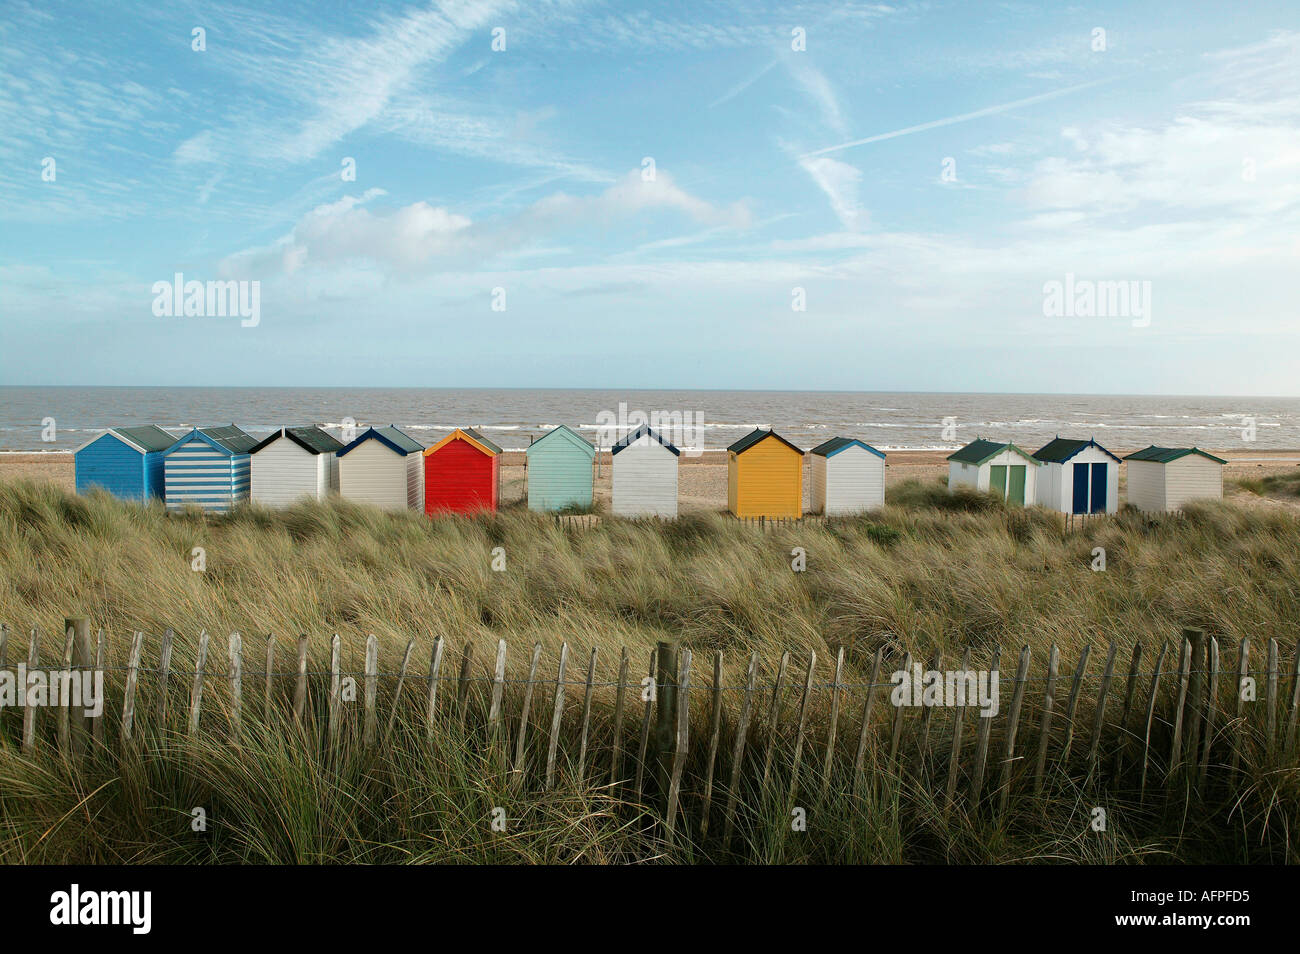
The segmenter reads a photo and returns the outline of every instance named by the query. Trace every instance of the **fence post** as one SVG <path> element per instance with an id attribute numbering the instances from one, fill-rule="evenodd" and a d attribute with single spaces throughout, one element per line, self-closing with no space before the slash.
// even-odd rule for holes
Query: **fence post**
<path id="1" fill-rule="evenodd" d="M 842 678 L 845 651 L 841 644 L 838 649 L 835 670 L 831 690 L 831 700 L 828 735 L 824 762 L 822 788 L 822 796 L 824 797 L 829 788 L 833 766 L 837 735 L 840 700 L 840 685 Z"/>
<path id="2" fill-rule="evenodd" d="M 1185 706 L 1188 692 L 1189 674 L 1191 658 L 1191 645 L 1189 639 L 1183 638 L 1179 661 L 1179 680 L 1175 708 L 1173 736 L 1166 779 L 1172 779 L 1181 764 L 1181 748 Z"/>
<path id="3" fill-rule="evenodd" d="M 1297 645 L 1294 655 L 1292 674 L 1292 691 L 1288 714 L 1286 730 L 1282 754 L 1284 761 L 1290 757 L 1293 747 L 1297 729 L 1297 716 L 1300 709 L 1300 645 Z"/>
<path id="4" fill-rule="evenodd" d="M 228 644 L 229 662 L 229 678 L 232 701 L 232 710 L 231 714 L 233 735 L 236 740 L 240 738 L 242 730 L 242 637 L 237 631 L 230 635 Z"/>
<path id="5" fill-rule="evenodd" d="M 1000 780 L 997 812 L 999 816 L 1007 807 L 1011 785 L 1011 777 L 1019 719 L 1027 682 L 1030 659 L 1030 647 L 1026 644 L 1021 650 L 1016 676 L 1004 747 L 1004 754 Z"/>
<path id="6" fill-rule="evenodd" d="M 1267 758 L 1274 753 L 1276 736 L 1279 662 L 1278 642 L 1276 638 L 1270 638 L 1268 646 L 1266 694 L 1266 742 L 1264 750 Z"/>
<path id="7" fill-rule="evenodd" d="M 864 704 L 858 741 L 854 759 L 852 791 L 855 797 L 860 789 L 864 761 L 870 730 L 870 717 L 877 690 L 883 659 L 884 647 L 879 647 L 875 653 L 872 670 L 869 680 Z"/>
<path id="8" fill-rule="evenodd" d="M 505 667 L 507 644 L 503 637 L 498 640 L 490 699 L 488 719 L 489 738 L 494 737 L 499 729 L 504 686 Z"/>
<path id="9" fill-rule="evenodd" d="M 548 791 L 553 787 L 559 734 L 565 699 L 565 684 L 568 650 L 567 642 L 562 642 L 558 668 L 548 748 L 544 786 Z"/>
<path id="10" fill-rule="evenodd" d="M 944 816 L 949 813 L 954 803 L 958 772 L 963 730 L 964 704 L 954 706 L 952 738 L 945 794 Z M 959 671 L 963 673 L 969 671 L 971 649 L 968 645 L 964 650 Z"/>
<path id="11" fill-rule="evenodd" d="M 1128 727 L 1128 720 L 1134 698 L 1143 648 L 1141 642 L 1137 642 L 1134 647 L 1130 663 L 1125 695 L 1119 723 L 1119 737 L 1115 753 L 1113 773 L 1113 785 L 1118 784 L 1122 768 L 1122 758 L 1128 747 L 1130 734 Z"/>
<path id="12" fill-rule="evenodd" d="M 1097 700 L 1087 758 L 1090 774 L 1095 771 L 1099 771 L 1099 761 L 1098 756 L 1108 692 L 1113 678 L 1114 663 L 1117 650 L 1116 644 L 1112 641 L 1109 646 Z"/>
<path id="13" fill-rule="evenodd" d="M 265 664 L 263 702 L 263 722 L 269 725 L 271 713 L 272 678 L 275 662 L 274 648 L 276 643 L 274 634 L 268 634 L 265 653 Z"/>
<path id="14" fill-rule="evenodd" d="M 677 693 L 676 681 L 680 643 L 675 640 L 658 642 L 657 668 L 657 702 L 655 712 L 655 723 L 652 741 L 658 791 L 662 795 L 666 794 L 668 788 L 672 756 L 676 734 L 676 715 Z"/>
<path id="15" fill-rule="evenodd" d="M 66 761 L 71 757 L 71 746 L 70 705 L 67 697 L 71 688 L 71 680 L 66 676 L 72 672 L 73 645 L 76 634 L 74 627 L 65 624 L 65 639 L 63 653 L 61 659 L 61 669 L 51 671 L 48 685 L 52 688 L 57 685 L 59 704 L 56 711 L 58 744 L 59 755 Z"/>
<path id="16" fill-rule="evenodd" d="M 327 730 L 331 749 L 337 745 L 340 723 L 341 693 L 341 643 L 339 635 L 335 632 L 331 639 L 331 649 L 330 668 L 331 672 L 327 716 Z"/>
<path id="17" fill-rule="evenodd" d="M 656 675 L 658 648 L 651 648 L 649 660 L 649 671 L 644 693 L 644 709 L 639 742 L 637 765 L 634 784 L 638 799 L 644 801 L 644 779 L 648 750 L 652 712 L 657 696 Z"/>
<path id="18" fill-rule="evenodd" d="M 895 762 L 900 746 L 903 724 L 903 718 L 906 706 L 898 705 L 895 709 L 889 754 L 889 761 L 892 766 Z M 911 679 L 912 657 L 910 652 L 905 652 L 902 670 L 905 679 Z M 969 652 L 965 658 L 969 658 Z"/>
<path id="19" fill-rule="evenodd" d="M 1239 651 L 1236 683 L 1234 689 L 1236 730 L 1231 759 L 1231 770 L 1235 774 L 1238 768 L 1247 733 L 1245 720 L 1243 716 L 1244 698 L 1243 700 L 1244 683 L 1248 677 L 1249 655 L 1249 643 L 1248 638 L 1243 637 L 1239 645 Z"/>
<path id="20" fill-rule="evenodd" d="M 364 688 L 363 745 L 368 748 L 374 745 L 377 727 L 376 707 L 378 678 L 377 671 L 378 642 L 374 634 L 368 634 L 365 646 L 364 674 L 365 684 Z"/>
<path id="21" fill-rule="evenodd" d="M 934 706 L 923 706 L 920 716 L 920 737 L 918 743 L 918 751 L 921 757 L 922 771 L 928 770 L 930 752 L 929 739 L 933 715 Z M 940 672 L 942 668 L 942 651 L 936 647 L 930 661 L 929 668 L 930 672 Z"/>
<path id="22" fill-rule="evenodd" d="M 95 655 L 90 634 L 90 622 L 88 617 L 65 617 L 64 628 L 72 631 L 72 654 L 70 662 L 65 659 L 65 669 L 70 666 L 80 672 L 83 679 L 88 675 L 93 679 L 93 671 Z M 83 707 L 70 726 L 73 754 L 79 756 L 84 752 L 87 735 L 90 729 Z"/>
<path id="23" fill-rule="evenodd" d="M 131 742 L 134 722 L 135 703 L 138 675 L 138 671 L 144 635 L 142 631 L 136 631 L 134 635 L 128 661 L 127 674 L 124 696 L 122 719 L 122 738 L 124 742 Z"/>
<path id="24" fill-rule="evenodd" d="M 196 662 L 196 666 L 191 691 L 191 702 L 189 715 L 188 734 L 191 737 L 195 736 L 199 727 L 204 676 L 209 642 L 209 637 L 205 629 L 200 634 Z"/>
<path id="25" fill-rule="evenodd" d="M 813 685 L 817 656 L 815 651 L 811 649 L 806 674 L 804 689 L 799 707 L 795 746 L 792 759 L 792 769 L 787 801 L 792 804 L 797 795 L 803 745 L 806 731 L 807 711 Z"/>
<path id="26" fill-rule="evenodd" d="M 293 705 L 295 719 L 301 725 L 304 718 L 307 694 L 307 670 L 308 640 L 306 634 L 301 634 L 298 639 L 297 648 L 297 671 Z"/>
<path id="27" fill-rule="evenodd" d="M 689 647 L 680 651 L 680 667 L 677 674 L 676 683 L 680 693 L 676 700 L 676 735 L 666 807 L 666 838 L 670 844 L 673 839 L 678 802 L 684 766 L 689 746 L 689 691 L 692 655 Z"/>
<path id="28" fill-rule="evenodd" d="M 155 705 L 157 731 L 165 730 L 167 709 L 169 698 L 169 683 L 170 669 L 174 638 L 174 629 L 166 628 L 163 633 L 160 646 L 159 666 L 158 695 Z"/>
<path id="29" fill-rule="evenodd" d="M 1162 643 L 1161 650 L 1156 662 L 1152 677 L 1146 709 L 1143 750 L 1140 778 L 1140 799 L 1144 797 L 1150 746 L 1151 729 L 1157 697 L 1159 680 L 1161 675 L 1163 663 L 1168 651 L 1168 643 Z"/>
<path id="30" fill-rule="evenodd" d="M 1210 750 L 1212 745 L 1217 705 L 1219 670 L 1219 650 L 1217 639 L 1211 636 L 1208 647 L 1209 657 L 1209 682 L 1207 700 L 1206 720 L 1200 776 L 1200 784 L 1204 788 L 1208 775 Z"/>
<path id="31" fill-rule="evenodd" d="M 627 646 L 622 646 L 617 681 L 615 710 L 613 720 L 609 784 L 613 786 L 620 783 L 619 775 L 621 758 L 622 728 L 624 714 L 626 683 L 629 666 L 629 657 Z"/>
<path id="32" fill-rule="evenodd" d="M 720 739 L 722 708 L 722 671 L 723 655 L 721 650 L 715 650 L 710 718 L 710 739 L 706 759 L 705 776 L 701 812 L 700 838 L 705 838 L 708 830 L 716 756 Z"/>
<path id="33" fill-rule="evenodd" d="M 525 765 L 525 746 L 537 670 L 542 650 L 541 643 L 534 643 L 528 677 L 522 702 L 519 729 L 517 734 L 513 768 L 512 785 L 516 787 L 522 782 Z"/>
<path id="34" fill-rule="evenodd" d="M 730 843 L 739 796 L 739 780 L 743 764 L 747 735 L 752 711 L 759 659 L 759 654 L 753 651 L 747 673 L 747 681 L 732 754 L 732 760 L 727 802 L 725 810 L 723 838 L 724 847 Z M 707 825 L 707 812 L 701 834 L 703 839 Z"/>
<path id="35" fill-rule="evenodd" d="M 980 711 L 977 738 L 976 759 L 971 789 L 970 799 L 972 810 L 978 806 L 982 791 L 993 718 Z M 995 646 L 989 673 L 1000 675 L 1000 646 Z M 1000 677 L 997 683 L 1000 696 Z"/>
<path id="36" fill-rule="evenodd" d="M 784 651 L 781 656 L 768 713 L 766 746 L 763 769 L 760 785 L 761 793 L 765 795 L 771 770 L 782 698 L 783 683 L 787 672 L 790 655 L 788 651 Z"/>
<path id="37" fill-rule="evenodd" d="M 95 664 L 95 677 L 102 697 L 106 663 L 106 637 L 104 628 L 100 627 L 98 631 Z M 101 743 L 103 736 L 104 711 L 101 705 L 101 713 L 91 719 L 91 733 L 94 743 Z"/>
<path id="38" fill-rule="evenodd" d="M 441 636 L 436 636 L 433 642 L 428 679 L 428 684 L 426 710 L 426 742 L 430 744 L 434 741 L 435 718 L 439 671 L 443 652 L 443 641 Z"/>
<path id="39" fill-rule="evenodd" d="M 1190 644 L 1189 695 L 1187 713 L 1184 718 L 1187 742 L 1186 749 L 1188 766 L 1193 769 L 1197 766 L 1203 710 L 1203 700 L 1204 678 L 1202 672 L 1205 653 L 1205 630 L 1193 627 L 1184 627 L 1182 631 L 1184 637 Z"/>
<path id="40" fill-rule="evenodd" d="M 587 672 L 584 693 L 580 739 L 580 746 L 576 777 L 581 785 L 585 775 L 585 767 L 588 744 L 594 674 L 597 660 L 597 648 L 593 646 L 591 650 Z"/>
<path id="41" fill-rule="evenodd" d="M 1065 715 L 1066 731 L 1061 754 L 1058 761 L 1062 769 L 1068 773 L 1068 759 L 1072 745 L 1077 705 L 1082 687 L 1082 683 L 1090 655 L 1090 645 L 1086 644 L 1082 650 L 1072 683 L 1071 691 L 1067 701 Z"/>
<path id="42" fill-rule="evenodd" d="M 1033 791 L 1035 795 L 1041 793 L 1043 776 L 1050 740 L 1050 731 L 1054 708 L 1055 694 L 1059 663 L 1059 649 L 1054 643 L 1050 651 L 1043 709 L 1040 719 L 1040 730 L 1037 756 L 1035 766 Z"/>

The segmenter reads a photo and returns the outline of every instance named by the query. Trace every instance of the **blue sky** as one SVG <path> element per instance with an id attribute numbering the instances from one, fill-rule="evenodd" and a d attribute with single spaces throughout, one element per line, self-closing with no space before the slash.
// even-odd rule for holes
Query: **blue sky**
<path id="1" fill-rule="evenodd" d="M 434 4 L 31 4 L 8 0 L 0 23 L 0 383 L 842 389 L 1293 395 L 1300 393 L 1300 15 L 1295 3 L 1208 4 L 728 3 L 465 2 Z M 258 282 L 260 319 L 156 316 L 155 283 L 185 280 Z M 1131 281 L 1151 291 L 1146 317 L 1045 315 L 1046 284 Z"/>

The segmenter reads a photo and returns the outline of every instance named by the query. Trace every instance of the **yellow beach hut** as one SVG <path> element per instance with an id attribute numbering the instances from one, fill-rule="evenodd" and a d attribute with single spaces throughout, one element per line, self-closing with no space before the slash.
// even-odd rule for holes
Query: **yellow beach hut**
<path id="1" fill-rule="evenodd" d="M 800 518 L 802 514 L 802 487 L 803 451 L 771 430 L 756 429 L 728 447 L 728 502 L 730 511 L 739 518 Z"/>

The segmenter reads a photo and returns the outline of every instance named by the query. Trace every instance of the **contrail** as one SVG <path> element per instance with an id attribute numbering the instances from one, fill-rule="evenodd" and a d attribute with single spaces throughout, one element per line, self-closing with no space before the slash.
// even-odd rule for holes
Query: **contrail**
<path id="1" fill-rule="evenodd" d="M 928 122 L 881 134 L 828 147 L 803 154 L 798 158 L 803 159 L 815 157 L 853 147 L 899 137 L 917 132 L 958 123 L 985 116 L 999 113 L 1022 106 L 1030 105 L 1073 93 L 1105 83 L 1112 82 L 1112 79 L 1102 79 L 989 107 L 974 111 Z"/>

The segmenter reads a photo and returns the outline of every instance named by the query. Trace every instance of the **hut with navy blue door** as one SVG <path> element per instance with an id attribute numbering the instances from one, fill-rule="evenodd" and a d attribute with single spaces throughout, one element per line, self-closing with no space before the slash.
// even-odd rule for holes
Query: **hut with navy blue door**
<path id="1" fill-rule="evenodd" d="M 156 425 L 110 428 L 79 447 L 74 454 L 76 492 L 85 494 L 100 488 L 124 500 L 143 502 L 153 499 L 163 499 L 165 490 L 163 453 L 176 442 L 176 438 Z"/>
<path id="2" fill-rule="evenodd" d="M 593 496 L 593 463 L 596 451 L 592 444 L 565 425 L 559 425 L 528 446 L 526 453 L 528 509 L 535 511 L 559 511 L 569 509 L 585 510 L 591 507 Z"/>
<path id="3" fill-rule="evenodd" d="M 1092 440 L 1057 437 L 1033 455 L 1043 466 L 1037 478 L 1037 503 L 1050 509 L 1069 514 L 1117 513 L 1119 506 L 1119 470 L 1120 458 Z"/>
<path id="4" fill-rule="evenodd" d="M 251 449 L 251 501 L 269 507 L 286 507 L 302 499 L 323 500 L 338 487 L 337 452 L 344 447 L 342 443 L 318 426 L 306 425 L 280 428 Z"/>
<path id="5" fill-rule="evenodd" d="M 678 470 L 680 450 L 643 423 L 611 447 L 611 510 L 616 516 L 676 518 L 678 510 Z"/>
<path id="6" fill-rule="evenodd" d="M 164 453 L 165 493 L 168 510 L 181 510 L 190 505 L 212 512 L 229 512 L 236 504 L 249 501 L 250 488 L 250 452 L 258 441 L 234 425 L 218 427 L 195 428 L 178 440 Z"/>
<path id="7" fill-rule="evenodd" d="M 1041 464 L 1031 455 L 1012 443 L 991 441 L 979 437 L 947 458 L 949 462 L 948 488 L 951 493 L 962 487 L 994 493 L 1011 505 L 1033 505 L 1036 501 L 1036 480 Z"/>
<path id="8" fill-rule="evenodd" d="M 885 454 L 863 441 L 854 438 L 834 437 L 810 450 L 810 510 L 814 514 L 843 515 L 879 509 L 884 507 Z"/>
<path id="9" fill-rule="evenodd" d="M 392 425 L 385 427 L 371 427 L 337 453 L 340 496 L 359 502 L 372 504 L 388 510 L 420 509 L 423 504 L 423 444 Z"/>

